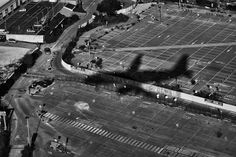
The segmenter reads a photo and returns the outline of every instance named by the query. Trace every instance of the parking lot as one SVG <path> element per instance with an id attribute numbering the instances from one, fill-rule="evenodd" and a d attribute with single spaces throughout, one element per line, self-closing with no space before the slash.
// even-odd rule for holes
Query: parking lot
<path id="1" fill-rule="evenodd" d="M 182 90 L 191 93 L 195 90 L 210 90 L 219 89 L 218 93 L 219 93 L 228 101 L 233 104 L 235 104 L 236 96 L 236 53 L 235 55 L 236 45 L 203 47 L 201 44 L 216 43 L 228 43 L 236 41 L 236 35 L 235 24 L 226 22 L 226 18 L 221 18 L 212 20 L 210 16 L 198 15 L 189 11 L 179 11 L 174 13 L 171 11 L 167 11 L 162 18 L 162 22 L 153 19 L 152 16 L 159 18 L 155 6 L 141 14 L 145 18 L 128 30 L 123 30 L 115 29 L 96 41 L 98 43 L 110 49 L 95 54 L 104 59 L 104 69 L 109 71 L 117 69 L 118 70 L 126 69 L 137 54 L 141 53 L 145 54 L 142 60 L 142 65 L 140 69 L 146 69 L 161 70 L 171 68 L 182 54 L 187 54 L 190 56 L 189 65 L 189 69 L 195 73 L 191 79 L 181 78 L 178 79 L 178 83 L 182 86 Z M 167 49 L 156 50 L 136 51 L 121 52 L 109 51 L 111 49 L 135 47 L 149 47 L 151 46 L 173 46 Z M 198 44 L 199 46 L 192 48 L 175 48 L 175 45 L 194 45 Z M 175 80 L 170 80 L 163 83 L 174 84 Z M 193 85 L 189 81 L 195 80 L 197 84 Z M 208 89 L 206 85 L 210 85 L 212 88 Z"/>
<path id="2" fill-rule="evenodd" d="M 0 28 L 5 29 L 11 33 L 22 33 L 27 34 L 25 33 L 31 34 L 35 34 L 40 30 L 41 26 L 45 19 L 45 15 L 48 19 L 47 20 L 51 18 L 62 8 L 64 4 L 62 3 L 51 3 L 46 1 L 44 2 L 31 2 L 27 4 L 24 8 L 27 10 L 23 11 L 20 11 L 18 10 L 11 15 L 5 22 L 0 25 Z M 40 25 L 38 27 L 33 25 L 38 25 L 36 24 Z"/>

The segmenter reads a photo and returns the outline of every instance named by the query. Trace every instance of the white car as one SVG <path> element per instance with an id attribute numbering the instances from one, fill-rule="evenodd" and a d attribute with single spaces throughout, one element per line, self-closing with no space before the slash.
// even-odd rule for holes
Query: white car
<path id="1" fill-rule="evenodd" d="M 18 12 L 26 12 L 26 8 L 22 8 L 18 10 L 20 11 Z"/>

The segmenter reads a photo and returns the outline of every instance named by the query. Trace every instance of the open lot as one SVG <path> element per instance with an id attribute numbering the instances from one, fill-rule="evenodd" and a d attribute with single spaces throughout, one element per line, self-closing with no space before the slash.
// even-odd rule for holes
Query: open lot
<path id="1" fill-rule="evenodd" d="M 141 69 L 149 69 L 158 70 L 171 68 L 182 54 L 189 54 L 190 58 L 189 63 L 189 69 L 194 71 L 194 75 L 191 79 L 179 78 L 178 82 L 182 87 L 185 92 L 191 93 L 195 90 L 209 90 L 206 85 L 211 85 L 214 89 L 219 88 L 219 93 L 224 97 L 226 101 L 232 104 L 235 104 L 236 96 L 236 52 L 235 54 L 236 46 L 232 45 L 204 47 L 200 44 L 217 43 L 227 43 L 236 41 L 236 25 L 232 23 L 230 24 L 225 22 L 227 18 L 212 19 L 204 15 L 199 16 L 195 13 L 188 11 L 163 11 L 162 22 L 151 19 L 151 15 L 155 16 L 159 19 L 156 8 L 155 6 L 141 14 L 144 18 L 142 21 L 126 31 L 122 31 L 115 29 L 96 41 L 100 44 L 104 45 L 108 48 L 114 49 L 127 47 L 171 46 L 170 48 L 160 50 L 132 51 L 132 49 L 127 52 L 116 52 L 112 50 L 104 50 L 106 51 L 96 53 L 96 56 L 102 57 L 104 60 L 104 70 L 122 70 L 122 65 L 126 69 L 134 58 L 139 53 L 143 53 L 142 64 Z M 199 44 L 199 46 L 192 48 L 175 48 L 175 45 L 193 45 L 195 44 Z M 163 83 L 174 84 L 175 80 L 170 80 Z M 191 85 L 190 81 L 193 79 L 197 82 L 195 85 Z"/>
<path id="2" fill-rule="evenodd" d="M 58 131 L 54 133 L 55 137 L 62 134 L 62 139 L 69 138 L 69 143 L 68 147 L 78 154 L 85 156 L 122 156 L 126 157 L 135 156 L 165 156 L 169 155 L 174 156 L 178 154 L 186 157 L 195 154 L 197 157 L 210 155 L 217 156 L 234 156 L 236 143 L 235 138 L 236 132 L 236 128 L 229 123 L 208 117 L 188 113 L 181 110 L 165 106 L 161 104 L 144 100 L 137 97 L 128 97 L 130 96 L 119 97 L 114 93 L 103 90 L 95 92 L 94 87 L 74 82 L 56 81 L 54 84 L 38 95 L 32 97 L 24 96 L 14 99 L 19 110 L 26 115 L 36 116 L 35 112 L 39 104 L 46 103 L 45 111 L 49 111 L 44 116 L 50 119 L 48 123 L 44 123 L 40 126 L 44 129 L 47 125 Z M 31 78 L 26 78 L 19 80 L 21 85 L 17 88 L 25 88 L 30 82 Z M 85 103 L 80 108 L 75 106 L 76 103 Z M 43 139 L 42 144 L 51 139 Z M 48 130 L 45 134 L 53 134 Z"/>
<path id="3" fill-rule="evenodd" d="M 11 63 L 15 62 L 22 58 L 30 49 L 24 48 L 14 47 L 10 47 L 0 46 L 0 65 L 2 66 L 7 65 Z"/>

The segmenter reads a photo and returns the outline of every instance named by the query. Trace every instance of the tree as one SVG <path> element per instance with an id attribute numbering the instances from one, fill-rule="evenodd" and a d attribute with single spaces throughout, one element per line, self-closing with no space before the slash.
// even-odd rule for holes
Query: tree
<path id="1" fill-rule="evenodd" d="M 109 16 L 115 15 L 115 11 L 116 11 L 122 8 L 121 5 L 121 3 L 117 0 L 103 0 L 102 2 L 98 4 L 97 8 L 97 12 L 98 11 L 102 13 L 105 13 Z"/>

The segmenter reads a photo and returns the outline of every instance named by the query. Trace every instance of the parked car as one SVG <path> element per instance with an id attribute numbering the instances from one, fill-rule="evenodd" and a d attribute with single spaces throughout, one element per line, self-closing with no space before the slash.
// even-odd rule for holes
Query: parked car
<path id="1" fill-rule="evenodd" d="M 14 39 L 10 38 L 9 40 L 8 38 L 8 42 L 14 43 L 18 42 Z"/>

